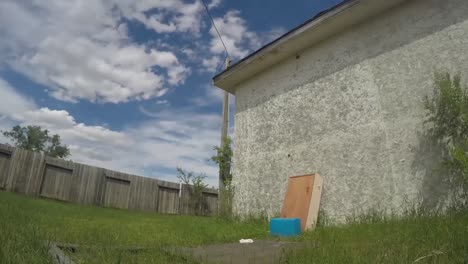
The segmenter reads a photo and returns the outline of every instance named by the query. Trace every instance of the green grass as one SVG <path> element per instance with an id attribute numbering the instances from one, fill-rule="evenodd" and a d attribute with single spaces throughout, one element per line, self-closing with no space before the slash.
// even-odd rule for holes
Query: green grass
<path id="1" fill-rule="evenodd" d="M 389 217 L 385 218 L 374 214 L 350 221 L 346 226 L 320 227 L 314 231 L 305 234 L 296 240 L 304 242 L 308 245 L 302 250 L 290 252 L 285 263 L 396 263 L 440 263 L 468 263 L 468 212 L 460 212 L 438 215 L 420 212 L 411 212 L 403 218 Z"/>
<path id="2" fill-rule="evenodd" d="M 268 235 L 268 228 L 266 224 L 259 221 L 252 221 L 244 223 L 207 217 L 164 215 L 77 205 L 41 199 L 35 199 L 7 192 L 0 192 L 0 263 L 49 263 L 47 247 L 42 244 L 44 240 L 91 246 L 95 248 L 77 253 L 86 263 L 191 263 L 183 258 L 167 254 L 165 248 L 179 246 L 187 247 L 192 246 L 236 241 L 242 237 L 264 238 Z M 115 249 L 121 247 L 145 247 L 153 250 L 140 254 L 134 254 Z"/>
<path id="3" fill-rule="evenodd" d="M 34 264 L 51 263 L 44 240 L 90 246 L 69 254 L 78 263 L 197 263 L 168 249 L 236 241 L 241 238 L 268 239 L 268 226 L 262 221 L 237 222 L 205 217 L 161 215 L 76 205 L 40 199 L 35 199 L 5 192 L 0 192 L 0 263 L 23 263 Z M 441 216 L 412 212 L 403 219 L 385 218 L 374 215 L 351 221 L 347 226 L 321 227 L 292 240 L 306 244 L 305 248 L 286 254 L 282 263 L 412 263 L 419 258 L 427 256 L 416 263 L 468 263 L 468 212 L 456 212 Z M 121 250 L 127 247 L 141 247 L 149 249 L 138 253 Z"/>

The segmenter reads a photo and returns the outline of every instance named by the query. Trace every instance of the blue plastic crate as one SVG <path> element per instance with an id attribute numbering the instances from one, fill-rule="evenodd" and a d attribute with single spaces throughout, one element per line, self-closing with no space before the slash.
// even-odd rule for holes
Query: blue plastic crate
<path id="1" fill-rule="evenodd" d="M 296 236 L 301 234 L 301 225 L 300 218 L 274 218 L 270 219 L 270 234 L 274 236 L 281 236 L 283 237 Z"/>

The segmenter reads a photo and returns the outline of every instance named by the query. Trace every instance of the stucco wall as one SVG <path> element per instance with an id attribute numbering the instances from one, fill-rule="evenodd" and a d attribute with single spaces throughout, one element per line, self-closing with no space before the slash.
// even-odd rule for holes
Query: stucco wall
<path id="1" fill-rule="evenodd" d="M 237 86 L 236 97 L 234 162 L 235 210 L 239 215 L 264 213 L 274 215 L 280 212 L 288 176 L 319 172 L 324 177 L 324 185 L 321 208 L 331 220 L 342 222 L 349 216 L 375 208 L 397 210 L 420 199 L 431 202 L 443 188 L 438 177 L 433 173 L 432 166 L 437 161 L 436 152 L 430 150 L 421 135 L 424 112 L 422 106 L 423 96 L 432 92 L 432 76 L 435 71 L 444 70 L 463 73 L 468 79 L 468 2 L 464 0 L 413 0 L 337 35 L 300 53 L 299 58 L 293 57 Z"/>

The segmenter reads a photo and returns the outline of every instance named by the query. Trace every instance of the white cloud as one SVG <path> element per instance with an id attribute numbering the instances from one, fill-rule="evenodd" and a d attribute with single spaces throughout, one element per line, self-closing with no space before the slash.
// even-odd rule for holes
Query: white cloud
<path id="1" fill-rule="evenodd" d="M 35 125 L 46 126 L 52 128 L 60 129 L 66 127 L 72 127 L 76 125 L 74 118 L 70 116 L 68 112 L 63 110 L 51 110 L 47 108 L 42 108 L 38 109 L 34 109 L 21 113 L 21 112 L 12 116 L 19 121 L 27 123 L 34 122 Z"/>
<path id="2" fill-rule="evenodd" d="M 256 49 L 260 48 L 263 46 L 273 41 L 287 32 L 287 31 L 285 28 L 281 27 L 275 27 L 268 31 L 258 33 L 259 38 L 259 42 L 256 44 L 258 45 L 253 48 Z"/>
<path id="3" fill-rule="evenodd" d="M 168 100 L 159 100 L 155 102 L 157 103 L 155 104 L 160 105 L 166 105 L 170 104 Z"/>
<path id="4" fill-rule="evenodd" d="M 0 115 L 9 115 L 7 116 L 13 115 L 16 113 L 20 113 L 25 112 L 36 107 L 35 103 L 31 100 L 24 97 L 16 92 L 14 88 L 10 86 L 7 82 L 0 78 Z"/>
<path id="5" fill-rule="evenodd" d="M 212 85 L 206 85 L 204 88 L 203 94 L 200 96 L 194 97 L 191 101 L 193 104 L 199 107 L 211 106 L 213 105 L 222 103 L 224 95 L 224 91 Z M 231 107 L 233 107 L 235 102 L 235 97 L 231 94 L 229 94 L 229 103 Z"/>
<path id="6" fill-rule="evenodd" d="M 173 168 L 180 166 L 190 170 L 207 173 L 210 177 L 216 175 L 217 171 L 215 166 L 207 164 L 207 159 L 214 154 L 212 149 L 214 145 L 219 144 L 219 129 L 221 121 L 219 116 L 214 114 L 194 114 L 188 115 L 184 112 L 163 112 L 156 115 L 157 120 L 145 122 L 133 128 L 129 128 L 126 132 L 134 138 L 141 138 L 145 139 L 137 142 L 135 148 L 139 152 L 144 152 L 139 155 L 140 159 L 139 163 L 143 165 L 157 166 L 163 166 L 167 168 Z"/>
<path id="7" fill-rule="evenodd" d="M 188 58 L 193 59 L 195 58 L 196 54 L 194 50 L 190 48 L 184 48 L 180 51 L 184 54 L 188 57 Z"/>
<path id="8" fill-rule="evenodd" d="M 138 14 L 135 14 L 133 18 L 134 18 L 146 25 L 148 28 L 152 29 L 158 33 L 163 33 L 174 32 L 178 29 L 174 23 L 164 24 L 164 23 L 160 21 L 163 19 L 162 15 L 158 14 L 154 15 L 150 17 L 145 17 L 147 16 L 141 13 L 136 13 Z"/>
<path id="9" fill-rule="evenodd" d="M 153 3 L 145 0 L 133 1 L 120 1 L 116 3 L 105 1 L 65 1 L 51 0 L 33 1 L 29 3 L 7 0 L 0 2 L 0 33 L 3 37 L 0 41 L 0 62 L 6 62 L 16 70 L 25 74 L 32 79 L 49 87 L 50 94 L 57 99 L 69 101 L 84 100 L 116 103 L 162 96 L 170 87 L 182 84 L 190 71 L 180 62 L 174 53 L 131 43 L 128 37 L 126 25 L 121 23 L 122 13 L 134 16 L 141 15 L 145 16 L 145 12 L 159 6 L 165 10 L 176 10 L 180 7 L 179 16 L 174 17 L 175 25 L 180 31 L 198 31 L 200 17 L 196 15 L 198 4 L 184 4 L 179 1 L 162 1 Z M 162 15 L 158 13 L 149 17 L 156 28 L 155 22 Z M 164 28 L 167 32 L 171 28 Z"/>
<path id="10" fill-rule="evenodd" d="M 121 0 L 116 3 L 125 17 L 136 20 L 144 24 L 148 28 L 160 33 L 175 32 L 188 32 L 193 34 L 197 34 L 200 32 L 203 7 L 200 1 L 195 1 L 191 3 L 187 3 L 181 0 L 162 1 L 142 0 Z M 160 13 L 148 12 L 154 10 L 162 12 Z"/>
<path id="11" fill-rule="evenodd" d="M 219 56 L 214 56 L 210 58 L 206 58 L 202 59 L 202 65 L 206 71 L 213 73 L 214 72 L 217 70 L 221 62 L 221 60 Z"/>
<path id="12" fill-rule="evenodd" d="M 253 47 L 258 46 L 260 41 L 257 35 L 253 31 L 248 30 L 246 21 L 240 17 L 240 12 L 236 10 L 230 10 L 221 18 L 215 18 L 214 21 L 220 33 L 228 51 L 233 59 L 238 59 L 246 56 Z M 215 54 L 220 54 L 224 53 L 224 48 L 217 35 L 215 28 L 213 26 L 209 31 L 212 37 L 210 45 L 210 51 Z"/>
<path id="13" fill-rule="evenodd" d="M 240 10 L 230 10 L 222 17 L 215 18 L 214 21 L 220 33 L 227 50 L 231 56 L 231 59 L 236 60 L 240 59 L 257 49 L 258 49 L 277 38 L 287 31 L 281 27 L 273 27 L 271 30 L 262 32 L 255 32 L 249 29 L 246 21 L 241 16 Z M 211 54 L 224 54 L 225 50 L 223 44 L 220 40 L 214 27 L 212 26 L 209 32 L 211 36 L 210 47 Z M 202 61 L 204 66 L 211 70 L 210 66 L 212 66 L 210 59 L 206 58 Z"/>
<path id="14" fill-rule="evenodd" d="M 126 128 L 117 131 L 104 126 L 89 124 L 76 119 L 67 111 L 38 106 L 34 101 L 20 94 L 6 82 L 0 79 L 0 129 L 7 129 L 16 124 L 36 124 L 61 135 L 65 143 L 70 145 L 75 161 L 143 175 L 152 176 L 147 172 L 173 169 L 177 166 L 208 174 L 216 186 L 217 168 L 206 161 L 213 153 L 212 146 L 219 144 L 220 113 L 212 114 L 197 113 L 192 107 L 168 111 L 169 101 L 156 99 L 176 86 L 183 84 L 191 72 L 180 58 L 199 66 L 194 71 L 214 71 L 220 64 L 224 49 L 215 32 L 208 22 L 203 6 L 200 1 L 173 0 L 169 1 L 151 0 L 97 0 L 93 1 L 33 0 L 28 1 L 0 0 L 0 67 L 7 65 L 37 82 L 45 85 L 48 93 L 59 100 L 75 102 L 81 100 L 116 103 L 154 98 L 154 104 L 150 111 L 140 106 L 141 112 L 155 120 L 127 124 Z M 234 59 L 239 59 L 278 33 L 270 32 L 257 34 L 251 31 L 238 11 L 234 10 L 215 20 Z M 180 47 L 168 42 L 168 34 L 139 45 L 131 40 L 126 23 L 129 20 L 141 23 L 147 28 L 160 34 L 179 33 L 183 38 L 189 38 L 191 42 Z M 204 107 L 222 102 L 223 92 L 211 86 L 205 86 L 202 95 L 191 99 L 195 106 Z M 222 0 L 210 0 L 208 5 L 210 9 L 218 7 Z M 208 39 L 199 37 L 206 32 Z"/>
<path id="15" fill-rule="evenodd" d="M 219 6 L 221 4 L 222 0 L 213 0 L 208 4 L 208 8 L 211 9 L 215 8 Z"/>
<path id="16" fill-rule="evenodd" d="M 145 176 L 159 177 L 158 171 L 173 170 L 175 175 L 175 168 L 179 166 L 196 172 L 205 173 L 209 176 L 208 183 L 217 186 L 217 169 L 215 165 L 207 161 L 214 153 L 212 148 L 219 143 L 220 116 L 213 114 L 194 113 L 191 109 L 181 109 L 174 111 L 165 110 L 157 113 L 152 113 L 154 120 L 130 124 L 125 128 L 119 131 L 100 126 L 96 126 L 78 122 L 66 110 L 54 110 L 47 108 L 38 108 L 33 101 L 18 93 L 6 82 L 0 79 L 0 115 L 2 119 L 0 130 L 6 130 L 17 124 L 26 125 L 39 125 L 50 130 L 52 133 L 61 135 L 63 142 L 69 145 L 72 153 L 72 159 L 78 162 Z M 175 177 L 168 175 L 162 175 L 168 180 L 176 181 Z"/>
<path id="17" fill-rule="evenodd" d="M 71 102 L 82 101 L 119 103 L 134 100 L 145 100 L 163 95 L 169 90 L 184 83 L 191 71 L 176 54 L 184 54 L 188 63 L 200 63 L 205 71 L 214 72 L 225 49 L 219 40 L 214 28 L 210 26 L 208 43 L 200 40 L 201 30 L 209 24 L 201 1 L 189 1 L 177 0 L 165 1 L 143 0 L 106 0 L 86 1 L 36 0 L 26 1 L 2 0 L 0 6 L 0 67 L 6 64 L 37 82 L 47 86 L 49 94 L 57 99 Z M 274 31 L 258 34 L 248 29 L 246 21 L 242 18 L 239 11 L 231 10 L 222 17 L 215 18 L 215 22 L 233 59 L 240 59 L 278 33 Z M 136 44 L 129 38 L 126 20 L 136 21 L 159 33 L 181 33 L 185 36 L 190 35 L 194 41 L 182 49 L 170 45 L 165 38 L 157 38 L 145 44 Z M 221 0 L 213 0 L 208 3 L 210 9 L 220 5 Z"/>
<path id="18" fill-rule="evenodd" d="M 170 105 L 171 107 L 171 103 L 167 100 L 158 100 L 153 103 L 155 104 L 146 107 L 142 105 L 139 106 L 139 111 L 144 115 L 151 118 L 155 118 L 159 117 L 159 112 L 167 110 Z"/>

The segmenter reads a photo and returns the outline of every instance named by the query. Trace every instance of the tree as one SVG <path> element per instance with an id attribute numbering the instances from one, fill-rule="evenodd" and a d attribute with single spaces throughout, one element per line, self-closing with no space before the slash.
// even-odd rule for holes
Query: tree
<path id="1" fill-rule="evenodd" d="M 231 168 L 232 163 L 232 159 L 233 153 L 231 147 L 232 139 L 231 141 L 230 137 L 226 137 L 225 139 L 224 137 L 223 143 L 221 147 L 215 146 L 214 149 L 216 151 L 216 155 L 211 158 L 211 160 L 217 164 L 219 164 L 218 165 L 220 169 L 223 181 L 225 184 L 229 184 L 232 180 Z"/>
<path id="2" fill-rule="evenodd" d="M 218 213 L 220 217 L 227 218 L 232 218 L 232 206 L 234 195 L 234 187 L 232 183 L 232 174 L 231 170 L 232 166 L 232 160 L 233 152 L 231 146 L 232 141 L 229 137 L 225 137 L 221 146 L 222 147 L 215 146 L 214 149 L 217 154 L 210 159 L 219 166 L 224 187 L 220 186 L 218 195 L 219 211 Z"/>
<path id="3" fill-rule="evenodd" d="M 47 155 L 52 157 L 59 158 L 65 158 L 71 155 L 70 151 L 67 145 L 62 145 L 60 136 L 56 134 L 51 136 L 50 137 L 48 129 L 43 129 L 39 126 L 29 126 L 23 127 L 18 125 L 13 127 L 10 131 L 2 131 L 4 136 L 12 141 L 16 147 L 26 150 L 37 152 L 42 152 Z"/>
<path id="4" fill-rule="evenodd" d="M 462 203 L 468 202 L 468 88 L 462 85 L 460 74 L 452 77 L 449 73 L 437 73 L 434 78 L 435 82 L 435 88 L 432 95 L 425 98 L 424 105 L 427 114 L 425 123 L 430 125 L 427 130 L 427 134 L 443 146 L 444 158 L 441 165 L 448 173 L 448 181 L 456 189 L 461 192 Z"/>
<path id="5" fill-rule="evenodd" d="M 192 179 L 194 176 L 194 172 L 185 171 L 185 170 L 179 167 L 177 167 L 176 170 L 177 170 L 177 174 L 176 178 L 179 179 L 180 182 L 184 184 L 190 185 L 190 183 Z"/>
<path id="6" fill-rule="evenodd" d="M 203 215 L 203 210 L 204 202 L 203 191 L 209 186 L 204 182 L 207 177 L 205 174 L 201 174 L 195 175 L 195 173 L 186 171 L 179 167 L 178 166 L 177 171 L 178 172 L 177 177 L 182 183 L 186 184 L 189 189 L 190 195 L 190 200 L 188 201 L 189 205 L 196 215 Z"/>

